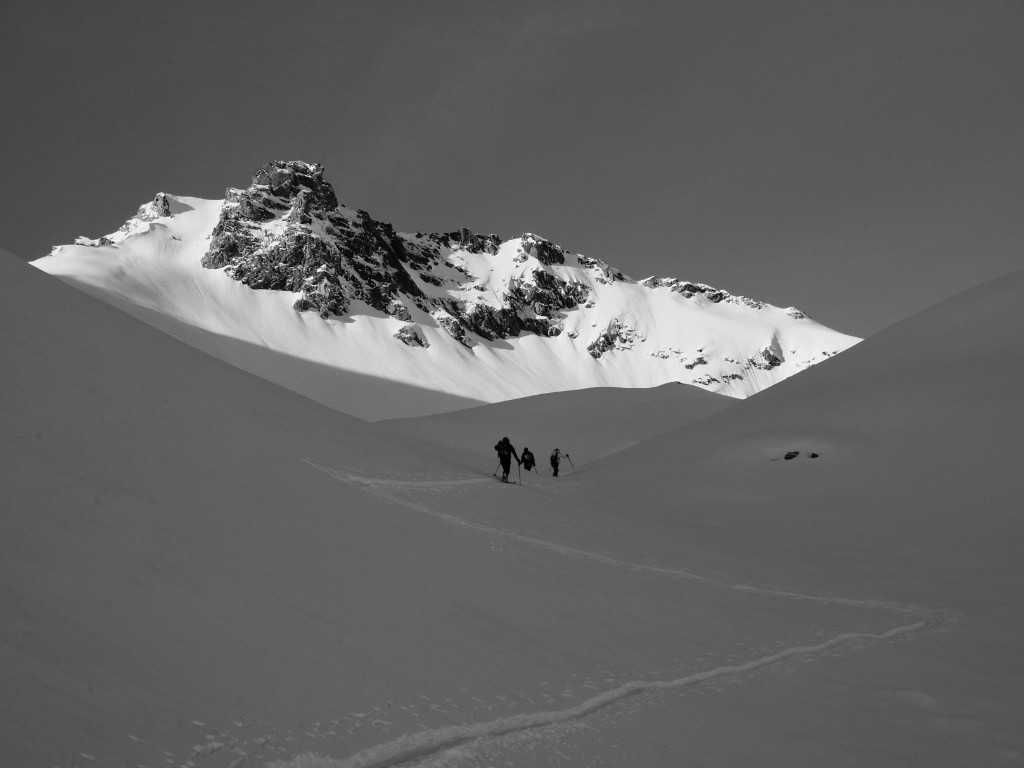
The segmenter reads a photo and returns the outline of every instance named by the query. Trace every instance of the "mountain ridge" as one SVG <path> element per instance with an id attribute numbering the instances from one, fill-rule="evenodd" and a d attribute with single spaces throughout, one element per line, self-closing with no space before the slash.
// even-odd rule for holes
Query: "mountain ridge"
<path id="1" fill-rule="evenodd" d="M 657 386 L 674 380 L 733 397 L 746 397 L 855 344 L 859 340 L 824 327 L 794 308 L 780 308 L 703 284 L 668 277 L 634 280 L 606 262 L 575 253 L 531 232 L 508 240 L 464 228 L 444 233 L 402 233 L 364 211 L 341 205 L 318 164 L 276 160 L 256 170 L 249 188 L 227 190 L 223 202 L 159 194 L 112 235 L 60 247 L 33 264 L 97 294 L 165 313 L 184 323 L 340 369 L 416 383 L 427 388 L 485 402 L 595 386 Z M 302 383 L 282 372 L 277 381 L 303 393 Z M 347 411 L 360 416 L 358 402 Z M 245 360 L 231 362 L 251 371 Z"/>

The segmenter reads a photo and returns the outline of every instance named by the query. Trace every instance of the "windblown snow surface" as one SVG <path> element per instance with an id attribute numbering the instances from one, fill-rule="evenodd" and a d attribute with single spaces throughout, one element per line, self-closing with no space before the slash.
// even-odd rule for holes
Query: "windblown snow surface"
<path id="1" fill-rule="evenodd" d="M 651 288 L 636 282 L 604 279 L 598 271 L 566 264 L 550 266 L 564 281 L 585 286 L 590 300 L 565 314 L 564 332 L 554 338 L 531 334 L 490 341 L 477 337 L 469 350 L 417 308 L 418 327 L 429 347 L 407 346 L 392 336 L 405 324 L 357 301 L 346 316 L 323 319 L 314 312 L 298 312 L 292 307 L 298 295 L 287 291 L 254 290 L 218 271 L 200 266 L 224 201 L 165 195 L 172 213 L 160 217 L 146 205 L 118 231 L 98 241 L 83 239 L 77 244 L 60 246 L 33 264 L 210 354 L 345 413 L 372 420 L 421 415 L 550 392 L 596 387 L 652 387 L 679 380 L 733 397 L 746 397 L 851 346 L 859 340 L 828 328 L 795 311 L 755 302 L 710 302 L 701 297 L 687 298 L 668 287 Z M 449 267 L 443 277 L 464 281 L 453 295 L 425 283 L 422 289 L 457 299 L 496 301 L 512 280 L 528 279 L 540 262 L 517 253 L 521 239 L 505 241 L 495 255 L 458 250 L 446 255 L 462 272 Z M 595 360 L 587 345 L 602 333 L 624 324 L 626 338 Z M 739 363 L 764 350 L 776 356 L 775 363 L 736 371 Z"/>
<path id="2" fill-rule="evenodd" d="M 710 412 L 694 408 L 666 431 L 624 393 L 590 389 L 550 407 L 543 396 L 474 410 L 418 433 L 410 423 L 369 425 L 216 360 L 10 257 L 0 258 L 0 508 L 0 763 L 15 766 L 140 766 L 326 768 L 345 766 L 711 766 L 1018 765 L 1024 762 L 1024 617 L 1018 477 L 1024 422 L 1024 271 L 954 297 L 761 394 Z M 542 469 L 509 486 L 494 481 L 493 441 L 504 434 L 538 454 Z M 545 456 L 554 441 L 574 459 L 557 480 L 547 474 Z M 577 425 L 596 412 L 605 422 L 591 446 Z M 660 390 L 652 409 L 693 408 Z M 454 436 L 473 432 L 479 442 L 453 445 Z"/>

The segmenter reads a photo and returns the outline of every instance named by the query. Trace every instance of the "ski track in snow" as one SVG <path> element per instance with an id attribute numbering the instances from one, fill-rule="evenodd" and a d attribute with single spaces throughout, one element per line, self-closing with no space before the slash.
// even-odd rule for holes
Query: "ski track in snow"
<path id="1" fill-rule="evenodd" d="M 625 699 L 645 693 L 687 687 L 719 677 L 744 673 L 798 656 L 814 655 L 857 640 L 880 641 L 937 626 L 944 621 L 945 612 L 916 605 L 876 600 L 817 595 L 729 582 L 682 570 L 636 563 L 471 521 L 443 512 L 399 495 L 402 490 L 455 487 L 488 483 L 486 478 L 447 480 L 410 481 L 366 477 L 319 465 L 307 457 L 303 462 L 343 483 L 356 485 L 375 496 L 450 524 L 549 550 L 565 556 L 590 560 L 625 569 L 696 581 L 730 590 L 772 597 L 887 611 L 913 617 L 915 621 L 878 633 L 856 632 L 843 633 L 815 645 L 796 646 L 740 664 L 721 666 L 672 680 L 633 681 L 600 693 L 581 703 L 565 709 L 518 714 L 485 722 L 437 728 L 403 736 L 342 759 L 327 758 L 314 755 L 301 755 L 291 761 L 270 763 L 270 768 L 379 768 L 410 762 L 479 739 L 538 729 L 581 718 Z"/>
<path id="2" fill-rule="evenodd" d="M 362 486 L 366 491 L 393 503 L 406 507 L 451 524 L 550 550 L 566 556 L 587 559 L 639 572 L 644 572 L 696 581 L 738 591 L 769 596 L 872 609 L 882 609 L 930 618 L 936 613 L 924 607 L 876 600 L 814 595 L 751 585 L 733 583 L 682 570 L 635 563 L 544 539 L 527 536 L 519 533 L 472 521 L 431 508 L 424 504 L 387 492 L 397 490 L 451 487 L 486 484 L 493 481 L 483 478 L 442 481 L 405 481 L 364 477 L 321 466 L 306 457 L 305 463 L 343 482 Z"/>

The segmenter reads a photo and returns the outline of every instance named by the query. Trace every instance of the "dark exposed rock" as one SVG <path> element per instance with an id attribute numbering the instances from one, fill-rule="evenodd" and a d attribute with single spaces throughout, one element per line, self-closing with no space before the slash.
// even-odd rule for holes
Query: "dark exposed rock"
<path id="1" fill-rule="evenodd" d="M 472 347 L 472 341 L 464 324 L 454 317 L 446 314 L 436 318 L 440 326 L 443 328 L 457 341 L 468 348 Z"/>
<path id="2" fill-rule="evenodd" d="M 415 326 L 407 325 L 399 329 L 399 331 L 393 334 L 395 338 L 410 346 L 417 346 L 425 348 L 430 346 L 428 341 L 421 335 Z"/>
<path id="3" fill-rule="evenodd" d="M 751 367 L 763 370 L 770 370 L 783 364 L 783 360 L 770 348 L 766 348 L 760 351 L 760 357 L 750 358 L 748 362 Z"/>
<path id="4" fill-rule="evenodd" d="M 705 374 L 704 376 L 693 379 L 691 383 L 700 385 L 704 386 L 708 386 L 715 383 L 720 383 L 719 379 L 708 374 Z"/>
<path id="5" fill-rule="evenodd" d="M 252 288 L 300 292 L 294 306 L 298 311 L 315 311 L 322 317 L 345 314 L 356 299 L 388 314 L 408 312 L 400 299 L 402 295 L 418 301 L 425 297 L 406 265 L 422 260 L 421 254 L 413 254 L 389 224 L 374 221 L 365 211 L 352 212 L 341 208 L 331 185 L 323 179 L 322 166 L 292 161 L 267 163 L 253 174 L 253 183 L 245 190 L 228 189 L 220 219 L 212 234 L 210 246 L 201 263 L 208 268 L 227 267 L 227 274 Z"/>
<path id="6" fill-rule="evenodd" d="M 581 283 L 565 281 L 548 272 L 536 270 L 533 273 L 534 283 L 520 285 L 522 299 L 527 303 L 542 303 L 547 307 L 559 309 L 571 309 L 587 301 L 589 290 Z"/>
<path id="7" fill-rule="evenodd" d="M 473 253 L 485 253 L 493 255 L 497 253 L 502 241 L 497 234 L 481 235 L 475 233 L 464 227 L 457 231 L 437 236 L 439 242 L 450 248 L 460 248 Z"/>
<path id="8" fill-rule="evenodd" d="M 576 255 L 577 260 L 580 265 L 597 273 L 598 275 L 595 279 L 599 282 L 607 284 L 617 281 L 624 281 L 628 279 L 621 271 L 599 260 L 583 256 Z"/>
<path id="9" fill-rule="evenodd" d="M 618 320 L 614 320 L 587 348 L 592 357 L 598 359 L 606 352 L 613 349 L 631 349 L 633 341 L 637 338 L 636 330 L 627 326 Z"/>
<path id="10" fill-rule="evenodd" d="M 265 187 L 270 195 L 281 198 L 292 199 L 303 193 L 307 194 L 310 206 L 314 205 L 321 210 L 328 211 L 338 207 L 338 202 L 331 185 L 323 181 L 323 167 L 318 163 L 311 164 L 295 161 L 275 161 L 265 165 L 253 173 L 252 187 Z"/>
<path id="11" fill-rule="evenodd" d="M 535 258 L 544 265 L 565 264 L 565 253 L 562 248 L 547 240 L 527 232 L 522 239 L 522 250 L 528 255 Z"/>
<path id="12" fill-rule="evenodd" d="M 389 314 L 399 320 L 410 322 L 412 321 L 412 317 L 408 309 L 399 300 L 394 300 L 389 304 L 388 313 Z"/>
<path id="13" fill-rule="evenodd" d="M 658 278 L 652 277 L 640 282 L 645 286 L 653 288 L 665 287 L 674 292 L 679 293 L 685 298 L 692 298 L 696 296 L 700 296 L 713 303 L 725 302 L 735 304 L 741 304 L 754 309 L 761 309 L 765 307 L 766 303 L 741 296 L 736 296 L 726 291 L 703 284 L 681 281 L 675 278 Z M 790 308 L 794 312 L 800 311 Z"/>
<path id="14" fill-rule="evenodd" d="M 590 355 L 595 359 L 599 359 L 607 350 L 611 348 L 613 344 L 613 339 L 607 333 L 603 333 L 594 341 L 588 345 L 587 349 Z"/>
<path id="15" fill-rule="evenodd" d="M 796 450 L 792 450 L 785 453 L 781 458 L 788 461 L 796 458 L 801 455 L 801 452 Z M 813 451 L 804 453 L 805 456 L 812 459 L 820 457 L 818 453 Z M 772 461 L 778 461 L 780 457 L 779 456 L 775 456 L 770 459 Z"/>
<path id="16" fill-rule="evenodd" d="M 151 205 L 153 213 L 156 218 L 169 216 L 172 212 L 170 201 L 165 193 L 158 193 Z M 140 214 L 143 214 L 143 210 L 140 208 Z"/>

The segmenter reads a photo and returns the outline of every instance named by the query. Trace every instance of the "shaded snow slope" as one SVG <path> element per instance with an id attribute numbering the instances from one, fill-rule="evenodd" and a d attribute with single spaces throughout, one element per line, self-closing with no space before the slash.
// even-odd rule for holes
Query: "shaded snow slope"
<path id="1" fill-rule="evenodd" d="M 736 397 L 746 397 L 849 347 L 858 340 L 824 327 L 792 308 L 782 309 L 699 284 L 664 278 L 635 282 L 603 262 L 570 253 L 534 234 L 508 240 L 462 231 L 445 235 L 403 234 L 359 211 L 340 206 L 317 166 L 279 162 L 273 173 L 288 176 L 279 188 L 259 172 L 248 190 L 230 190 L 226 201 L 159 195 L 114 234 L 59 247 L 34 264 L 205 351 L 347 413 L 370 419 L 421 415 L 541 393 L 595 387 L 648 387 L 678 381 Z M 351 388 L 343 375 L 333 384 L 328 373 L 337 369 L 444 394 L 410 401 L 396 392 Z"/>
<path id="2" fill-rule="evenodd" d="M 338 678 L 331 654 L 365 663 L 378 639 L 347 630 L 345 625 L 377 626 L 382 591 L 371 587 L 380 560 L 409 561 L 409 554 L 373 548 L 372 541 L 392 538 L 388 523 L 375 518 L 359 497 L 349 500 L 301 459 L 305 455 L 351 456 L 357 465 L 410 466 L 435 474 L 450 471 L 446 463 L 372 433 L 364 423 L 321 406 L 198 352 L 6 256 L 0 263 L 0 341 L 3 450 L 0 489 L 3 529 L 0 580 L 2 597 L 0 757 L 8 765 L 78 765 L 81 753 L 98 755 L 101 765 L 121 764 L 131 754 L 152 765 L 164 743 L 184 762 L 192 742 L 213 742 L 192 719 L 230 728 L 232 722 L 303 711 L 299 698 L 330 696 Z M 332 619 L 322 609 L 348 591 L 343 613 Z M 411 595 L 391 605 L 396 616 L 407 614 L 419 600 Z M 400 567 L 384 580 L 389 592 L 402 579 Z M 36 301 L 62 311 L 35 314 Z"/>
<path id="3" fill-rule="evenodd" d="M 382 425 L 401 433 L 443 446 L 450 450 L 477 451 L 491 447 L 503 436 L 508 436 L 517 451 L 529 447 L 537 459 L 539 473 L 550 473 L 548 457 L 556 447 L 568 453 L 572 462 L 579 466 L 630 447 L 659 434 L 670 431 L 736 404 L 734 399 L 678 384 L 667 384 L 646 389 L 598 388 L 540 395 L 432 416 L 387 420 Z"/>
<path id="4" fill-rule="evenodd" d="M 825 595 L 840 591 L 936 607 L 948 613 L 944 631 L 908 646 L 880 646 L 850 661 L 859 681 L 829 675 L 816 703 L 810 692 L 792 684 L 747 701 L 734 713 L 759 717 L 755 739 L 814 764 L 856 763 L 918 765 L 1014 765 L 1024 759 L 1024 667 L 1017 640 L 1024 631 L 1024 575 L 1020 547 L 1024 534 L 1019 483 L 1024 423 L 1024 274 L 1024 270 L 965 292 L 880 333 L 840 357 L 726 411 L 585 468 L 579 496 L 591 499 L 590 525 L 595 514 L 618 526 L 618 511 L 638 504 L 642 510 L 616 539 L 621 548 L 663 563 L 680 563 L 698 571 L 781 586 L 800 585 Z M 683 706 L 677 711 L 698 737 L 695 748 L 717 742 L 705 735 L 725 712 Z M 743 762 L 745 741 L 721 753 L 722 764 Z M 804 733 L 809 741 L 795 749 L 771 732 Z M 656 738 L 660 722 L 637 725 L 635 739 Z M 844 760 L 823 756 L 822 743 L 847 752 Z M 652 455 L 672 456 L 674 471 L 668 474 Z M 771 701 L 769 718 L 760 707 Z"/>
<path id="5" fill-rule="evenodd" d="M 1022 530 L 1017 509 L 1018 490 L 1011 480 L 1024 453 L 1020 437 L 1024 430 L 1020 382 L 1024 374 L 1024 276 L 1023 270 L 972 289 L 881 332 L 866 343 L 792 381 L 745 401 L 743 409 L 729 410 L 616 455 L 613 462 L 645 488 L 652 505 L 661 491 L 671 498 L 676 484 L 685 483 L 694 506 L 686 514 L 718 528 L 726 510 L 740 510 L 743 523 L 764 531 L 785 529 L 789 542 L 782 557 L 804 562 L 816 532 L 829 532 L 834 538 L 813 542 L 827 572 L 839 557 L 854 560 L 870 580 L 908 565 L 908 559 L 927 569 L 934 554 L 950 566 L 963 561 L 979 569 L 969 580 L 975 583 L 986 572 L 993 583 L 1020 579 L 1013 534 Z M 680 469 L 668 483 L 649 461 L 652 449 L 672 456 Z M 596 487 L 604 500 L 607 493 L 624 500 L 628 489 Z M 591 469 L 600 475 L 603 464 L 599 462 Z M 943 581 L 952 579 L 953 570 L 944 572 Z"/>
<path id="6" fill-rule="evenodd" d="M 637 579 L 625 569 L 472 523 L 484 508 L 513 530 L 523 506 L 542 508 L 551 502 L 541 489 L 503 487 L 478 470 L 321 406 L 196 351 L 12 259 L 1 260 L 0 343 L 3 432 L 0 661 L 0 754 L 12 765 L 238 765 L 316 749 L 340 756 L 384 749 L 403 734 L 581 704 L 683 654 L 701 653 L 712 668 L 727 657 L 717 630 L 707 634 L 670 610 L 680 595 L 671 581 Z M 739 611 L 728 636 L 759 651 L 780 639 L 795 642 L 822 620 L 818 610 L 796 610 L 777 618 L 756 600 L 709 591 L 701 611 Z M 862 611 L 839 610 L 860 625 L 878 625 Z M 33 313 L 39 304 L 62 307 L 62 313 Z"/>
<path id="7" fill-rule="evenodd" d="M 1017 478 L 1023 458 L 1024 404 L 1019 384 L 1024 368 L 1024 270 L 970 290 L 873 337 L 849 353 L 726 410 L 569 472 L 557 481 L 543 476 L 529 481 L 558 500 L 540 508 L 523 505 L 516 525 L 536 547 L 558 542 L 579 557 L 607 558 L 622 567 L 716 586 L 723 591 L 776 595 L 775 610 L 787 612 L 786 600 L 872 602 L 906 618 L 900 643 L 854 643 L 825 669 L 792 674 L 771 670 L 752 687 L 742 684 L 717 697 L 656 694 L 688 686 L 688 677 L 635 681 L 659 706 L 638 706 L 629 714 L 596 712 L 585 721 L 610 754 L 629 742 L 625 764 L 652 765 L 1017 765 L 1024 757 L 1024 667 L 1016 641 L 1024 631 L 1024 568 L 1019 555 L 1023 531 Z M 517 742 L 503 735 L 505 722 L 477 723 L 479 742 L 462 742 L 428 765 L 475 765 L 491 754 L 513 752 L 527 765 L 546 729 Z M 576 754 L 591 743 L 591 732 L 548 734 L 561 754 Z M 509 425 L 532 412 L 525 400 L 502 405 Z M 488 407 L 422 421 L 452 420 L 454 430 L 463 430 L 466 417 Z M 721 628 L 736 617 L 719 613 L 704 620 Z M 547 712 L 551 730 L 574 712 Z M 360 764 L 309 759 L 309 767 Z M 497 525 L 501 513 L 484 513 L 481 520 Z M 628 701 L 628 688 L 606 693 Z M 431 734 L 437 741 L 460 734 Z"/>
<path id="8" fill-rule="evenodd" d="M 0 754 L 5 764 L 56 766 L 187 765 L 191 768 L 255 766 L 480 765 L 1011 765 L 1021 757 L 1020 563 L 1011 557 L 1022 531 L 1007 506 L 1020 454 L 1010 436 L 1020 428 L 1019 275 L 880 336 L 854 349 L 866 369 L 841 367 L 846 355 L 757 396 L 554 478 L 506 487 L 490 478 L 493 440 L 473 456 L 345 416 L 211 358 L 13 259 L 0 259 L 0 446 L 0 510 Z M 929 390 L 908 402 L 902 383 L 931 367 L 933 350 L 970 340 Z M 611 446 L 615 425 L 637 440 L 635 409 L 609 409 L 599 440 Z M 820 451 L 819 458 L 770 461 L 778 450 Z M 896 369 L 887 385 L 873 365 Z M 546 404 L 523 400 L 523 415 Z"/>

